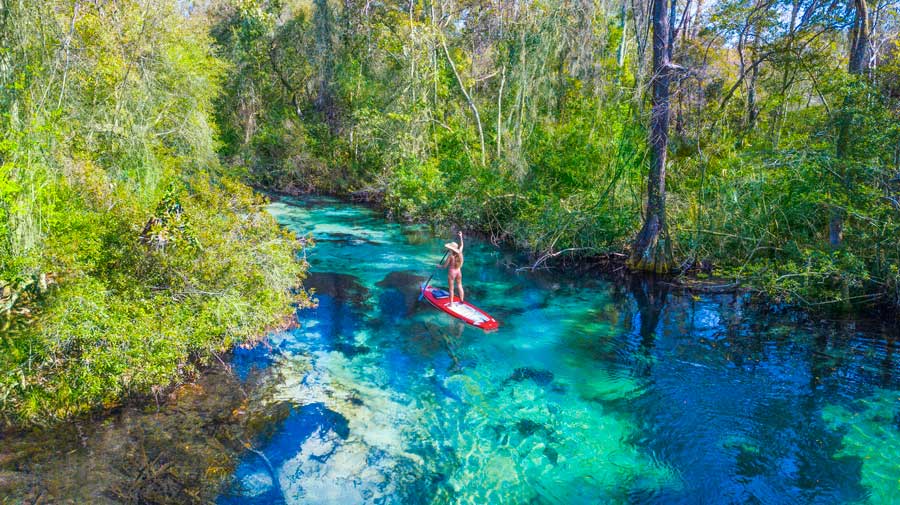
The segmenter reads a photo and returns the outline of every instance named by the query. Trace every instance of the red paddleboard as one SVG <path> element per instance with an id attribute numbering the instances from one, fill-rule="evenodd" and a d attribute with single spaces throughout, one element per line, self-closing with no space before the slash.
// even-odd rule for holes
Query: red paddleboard
<path id="1" fill-rule="evenodd" d="M 454 302 L 451 306 L 450 301 L 449 293 L 442 289 L 430 286 L 426 286 L 424 290 L 423 295 L 431 304 L 440 310 L 471 325 L 482 329 L 486 331 L 498 329 L 499 324 L 494 318 L 475 306 L 467 302 L 460 302 L 458 297 L 454 296 Z"/>

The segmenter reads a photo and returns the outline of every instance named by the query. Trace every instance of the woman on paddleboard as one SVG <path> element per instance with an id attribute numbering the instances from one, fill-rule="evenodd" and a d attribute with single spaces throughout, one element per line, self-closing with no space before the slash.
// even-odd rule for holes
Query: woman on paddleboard
<path id="1" fill-rule="evenodd" d="M 445 244 L 445 248 L 451 252 L 439 267 L 448 269 L 448 280 L 450 295 L 450 306 L 454 301 L 454 283 L 458 284 L 459 301 L 464 303 L 464 291 L 462 281 L 461 268 L 464 262 L 463 253 L 464 244 L 462 231 L 458 232 L 459 243 L 453 242 Z"/>

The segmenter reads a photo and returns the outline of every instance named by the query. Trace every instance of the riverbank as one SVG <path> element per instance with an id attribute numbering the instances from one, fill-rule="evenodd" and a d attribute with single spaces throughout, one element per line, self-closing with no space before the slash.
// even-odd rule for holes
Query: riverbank
<path id="1" fill-rule="evenodd" d="M 0 449 L 0 503 L 57 503 L 64 502 L 101 504 L 156 503 L 208 503 L 215 498 L 234 469 L 237 458 L 264 428 L 284 416 L 284 410 L 263 408 L 264 378 L 258 373 L 242 377 L 233 370 L 231 357 L 226 354 L 221 362 L 216 360 L 190 381 L 179 385 L 150 401 L 127 402 L 96 417 L 73 419 L 55 426 L 52 430 L 40 429 L 3 433 Z"/>
<path id="2" fill-rule="evenodd" d="M 772 310 L 800 310 L 812 316 L 817 315 L 841 319 L 852 319 L 855 315 L 864 318 L 883 318 L 896 326 L 899 322 L 894 304 L 885 299 L 847 305 L 841 300 L 806 300 L 794 292 L 787 292 L 771 285 L 772 279 L 758 276 L 726 275 L 731 269 L 718 267 L 708 260 L 686 260 L 680 266 L 685 270 L 667 275 L 631 271 L 627 266 L 628 248 L 600 252 L 590 247 L 576 247 L 554 251 L 540 251 L 527 248 L 527 242 L 518 241 L 508 234 L 499 236 L 476 224 L 476 228 L 465 228 L 468 235 L 480 238 L 498 247 L 508 247 L 520 252 L 521 256 L 507 266 L 517 271 L 531 271 L 553 269 L 601 276 L 614 282 L 630 282 L 635 279 L 668 285 L 670 289 L 695 295 L 710 294 L 750 295 L 756 305 L 769 305 Z M 430 220 L 426 217 L 399 216 L 387 203 L 382 193 L 332 190 L 326 191 L 269 188 L 257 186 L 257 190 L 274 198 L 320 195 L 365 206 L 376 211 L 392 221 L 428 225 L 432 230 L 443 229 L 448 237 L 453 236 L 461 223 L 448 219 Z"/>
<path id="3" fill-rule="evenodd" d="M 307 253 L 310 273 L 305 285 L 316 290 L 319 306 L 299 311 L 301 326 L 270 334 L 263 344 L 222 357 L 193 383 L 178 387 L 166 403 L 123 406 L 101 420 L 63 424 L 59 430 L 3 439 L 10 451 L 0 451 L 0 477 L 14 483 L 6 496 L 61 501 L 74 497 L 90 503 L 135 503 L 142 499 L 168 503 L 264 504 L 279 500 L 296 505 L 324 495 L 346 503 L 392 499 L 452 504 L 469 496 L 481 502 L 497 496 L 558 498 L 556 489 L 567 489 L 568 502 L 664 503 L 702 499 L 716 504 L 722 497 L 801 502 L 811 494 L 837 503 L 889 495 L 900 440 L 890 434 L 886 413 L 897 412 L 890 392 L 898 390 L 896 333 L 882 321 L 811 319 L 798 312 L 771 310 L 734 294 L 688 294 L 635 275 L 610 280 L 565 269 L 516 270 L 522 255 L 471 236 L 466 268 L 468 296 L 500 319 L 501 329 L 490 334 L 468 327 L 417 301 L 419 283 L 426 278 L 445 241 L 424 227 L 385 221 L 380 212 L 326 198 L 285 198 L 268 206 L 280 223 L 299 235 L 313 234 L 319 243 Z M 880 455 L 864 451 L 879 436 Z M 797 469 L 779 464 L 787 458 L 804 463 Z"/>
<path id="4" fill-rule="evenodd" d="M 136 238 L 127 242 L 129 223 L 118 221 L 116 231 L 121 234 L 113 260 L 98 269 L 85 271 L 70 267 L 53 288 L 29 309 L 32 321 L 18 325 L 0 341 L 0 384 L 5 393 L 0 404 L 0 418 L 5 426 L 46 426 L 118 405 L 124 398 L 156 398 L 170 387 L 195 378 L 200 370 L 233 346 L 257 339 L 271 329 L 285 326 L 297 308 L 311 303 L 301 285 L 307 267 L 299 255 L 308 244 L 281 229 L 262 207 L 264 201 L 235 182 L 221 187 L 194 179 L 191 193 L 185 192 L 178 199 L 181 223 L 187 223 L 194 242 L 174 242 L 163 248 L 148 247 Z"/>
<path id="5" fill-rule="evenodd" d="M 214 54 L 207 21 L 187 14 L 178 2 L 73 3 L 60 1 L 1 3 L 0 8 L 0 152 L 0 426 L 47 427 L 119 406 L 125 399 L 158 397 L 170 388 L 192 380 L 221 353 L 239 343 L 255 339 L 309 301 L 301 287 L 306 265 L 298 257 L 307 244 L 284 230 L 265 212 L 265 202 L 219 162 L 213 111 L 225 65 Z"/>

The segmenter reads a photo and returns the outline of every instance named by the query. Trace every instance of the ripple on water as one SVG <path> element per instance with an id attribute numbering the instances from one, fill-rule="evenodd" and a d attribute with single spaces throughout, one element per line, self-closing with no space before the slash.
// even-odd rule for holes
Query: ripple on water
<path id="1" fill-rule="evenodd" d="M 666 288 L 639 282 L 626 285 L 549 273 L 517 274 L 502 265 L 511 259 L 474 240 L 467 240 L 466 296 L 502 320 L 501 331 L 486 334 L 455 322 L 417 302 L 419 284 L 443 252 L 441 239 L 379 220 L 372 212 L 326 200 L 317 207 L 274 206 L 278 220 L 300 233 L 311 232 L 325 238 L 310 255 L 313 271 L 340 273 L 321 285 L 319 308 L 302 313 L 303 326 L 271 338 L 280 355 L 271 359 L 273 405 L 289 405 L 298 412 L 315 404 L 347 421 L 345 435 L 331 423 L 312 420 L 304 433 L 284 442 L 271 482 L 289 503 L 842 503 L 863 500 L 867 489 L 873 504 L 896 496 L 896 426 L 900 416 L 885 399 L 868 398 L 872 382 L 895 382 L 889 349 L 861 338 L 858 327 L 816 332 L 792 319 L 753 315 L 741 297 L 687 297 L 669 294 Z M 267 484 L 257 460 L 243 475 L 264 489 Z"/>

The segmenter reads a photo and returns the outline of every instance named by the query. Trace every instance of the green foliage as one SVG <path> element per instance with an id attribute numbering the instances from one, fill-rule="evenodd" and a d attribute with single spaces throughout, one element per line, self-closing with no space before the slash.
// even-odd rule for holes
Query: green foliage
<path id="1" fill-rule="evenodd" d="M 370 10 L 363 22 L 351 8 L 332 8 L 334 19 L 276 3 L 262 2 L 260 6 L 276 21 L 272 31 L 251 33 L 238 29 L 258 16 L 237 5 L 222 16 L 213 30 L 224 54 L 230 54 L 234 63 L 217 110 L 224 130 L 245 133 L 231 136 L 220 151 L 237 164 L 248 164 L 252 182 L 290 191 L 358 192 L 380 197 L 390 213 L 401 218 L 450 222 L 483 229 L 532 249 L 572 247 L 619 248 L 625 245 L 624 235 L 631 233 L 639 202 L 632 196 L 625 207 L 615 203 L 640 192 L 641 176 L 636 167 L 644 152 L 643 128 L 634 126 L 633 110 L 625 94 L 605 103 L 597 93 L 616 94 L 614 83 L 542 73 L 540 66 L 562 65 L 567 48 L 556 37 L 557 16 L 572 20 L 572 34 L 581 33 L 597 42 L 605 70 L 619 73 L 622 81 L 634 81 L 628 70 L 615 67 L 618 33 L 601 13 L 584 23 L 582 12 L 557 5 L 545 6 L 510 26 L 510 33 L 489 53 L 504 61 L 501 100 L 484 100 L 500 90 L 502 80 L 495 71 L 485 85 L 474 74 L 491 72 L 484 57 L 469 55 L 462 39 L 443 33 L 423 14 L 411 17 L 379 6 Z M 463 94 L 469 92 L 475 97 L 486 137 L 500 144 L 487 167 L 481 165 L 479 136 Z M 462 77 L 458 81 L 443 51 L 441 38 L 449 39 L 449 53 Z M 256 103 L 255 110 L 236 114 L 236 104 Z M 544 230 L 547 220 L 558 224 L 560 230 Z M 334 80 L 322 82 L 325 71 L 334 72 Z M 323 108 L 324 92 L 333 105 Z M 332 70 L 323 67 L 327 61 L 335 62 Z M 586 77 L 594 69 L 579 68 Z M 544 93 L 527 95 L 535 87 Z"/>
<path id="2" fill-rule="evenodd" d="M 442 222 L 477 229 L 541 255 L 567 250 L 584 254 L 626 251 L 641 224 L 646 196 L 649 53 L 647 34 L 632 34 L 633 26 L 649 26 L 640 9 L 621 12 L 619 4 L 548 2 L 511 14 L 500 4 L 454 12 L 413 2 L 405 5 L 323 1 L 299 5 L 259 0 L 251 13 L 242 1 L 223 11 L 213 29 L 221 51 L 233 64 L 216 111 L 226 137 L 221 151 L 233 165 L 250 167 L 245 177 L 253 183 L 290 191 L 318 191 L 378 198 L 390 215 L 400 219 Z M 854 12 L 815 5 L 798 17 L 789 3 L 757 5 L 732 1 L 706 5 L 702 19 L 676 9 L 681 23 L 672 59 L 686 70 L 675 75 L 672 97 L 666 208 L 675 251 L 687 271 L 735 278 L 779 300 L 811 306 L 844 308 L 851 303 L 900 303 L 897 293 L 900 150 L 897 79 L 900 56 L 890 22 L 872 33 L 885 47 L 877 68 L 865 76 L 848 72 L 846 34 Z M 829 222 L 834 215 L 843 221 L 841 247 L 829 246 Z M 258 24 L 257 18 L 268 19 L 265 30 L 248 31 L 239 27 Z"/>
<path id="3" fill-rule="evenodd" d="M 122 223 L 92 223 L 91 231 L 107 235 L 100 240 L 113 241 L 96 249 L 98 257 L 92 272 L 70 272 L 44 304 L 36 324 L 0 345 L 2 369 L 23 374 L 1 382 L 5 398 L 3 413 L 19 421 L 38 422 L 70 416 L 91 408 L 113 404 L 124 395 L 148 394 L 154 386 L 190 377 L 197 364 L 237 343 L 254 338 L 278 321 L 295 298 L 292 294 L 304 267 L 295 261 L 295 239 L 279 229 L 262 207 L 264 202 L 239 185 L 226 181 L 214 184 L 200 176 L 190 182 L 195 193 L 183 201 L 187 221 L 205 224 L 196 228 L 196 246 L 173 241 L 164 249 L 154 249 L 138 241 L 131 231 L 132 240 L 119 241 Z"/>
<path id="4" fill-rule="evenodd" d="M 223 173 L 215 153 L 215 132 L 210 118 L 225 66 L 212 53 L 207 24 L 182 16 L 175 2 L 76 4 L 61 2 L 3 4 L 2 11 L 8 23 L 0 63 L 4 112 L 0 117 L 0 296 L 0 418 L 4 424 L 44 424 L 117 403 L 125 396 L 146 395 L 189 377 L 209 358 L 284 322 L 294 303 L 309 303 L 298 287 L 306 266 L 295 256 L 302 244 L 280 229 L 264 209 L 265 200 Z"/>
<path id="5" fill-rule="evenodd" d="M 210 3 L 208 15 L 185 15 L 174 0 L 86 2 L 53 1 L 0 3 L 0 414 L 6 421 L 35 423 L 76 414 L 188 377 L 198 362 L 279 322 L 298 297 L 292 293 L 305 267 L 296 261 L 297 240 L 284 234 L 260 207 L 265 203 L 237 181 L 294 192 L 319 191 L 375 198 L 396 218 L 456 224 L 543 255 L 625 251 L 641 223 L 646 192 L 649 57 L 646 34 L 629 34 L 634 26 L 646 26 L 645 12 L 602 3 L 543 2 L 528 9 L 449 9 L 429 4 L 271 0 L 226 0 Z M 673 58 L 688 70 L 675 76 L 667 185 L 667 214 L 676 252 L 685 266 L 714 265 L 713 275 L 741 278 L 780 301 L 825 307 L 877 301 L 900 304 L 900 95 L 897 88 L 900 57 L 895 35 L 883 31 L 896 25 L 896 11 L 888 8 L 872 35 L 879 40 L 879 66 L 866 74 L 847 71 L 847 12 L 816 4 L 797 19 L 786 2 L 756 6 L 734 1 L 713 4 L 702 20 L 684 14 Z M 843 224 L 841 244 L 829 245 L 829 225 Z"/>

